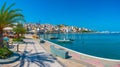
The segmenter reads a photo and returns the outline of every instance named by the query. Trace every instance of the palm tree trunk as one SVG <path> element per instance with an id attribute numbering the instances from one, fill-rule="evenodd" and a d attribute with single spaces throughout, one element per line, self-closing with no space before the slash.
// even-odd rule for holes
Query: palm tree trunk
<path id="1" fill-rule="evenodd" d="M 3 46 L 3 30 L 4 29 L 0 28 L 0 48 L 4 47 Z"/>
<path id="2" fill-rule="evenodd" d="M 19 38 L 19 34 L 17 34 L 17 38 Z"/>

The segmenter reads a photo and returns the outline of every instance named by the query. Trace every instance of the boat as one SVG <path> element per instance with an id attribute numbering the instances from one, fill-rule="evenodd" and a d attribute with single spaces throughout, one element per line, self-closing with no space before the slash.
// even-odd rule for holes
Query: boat
<path id="1" fill-rule="evenodd" d="M 52 37 L 49 39 L 60 39 L 57 37 Z"/>
<path id="2" fill-rule="evenodd" d="M 68 40 L 74 41 L 74 39 L 70 39 Z"/>
<path id="3" fill-rule="evenodd" d="M 69 42 L 73 42 L 69 39 L 64 39 L 66 38 L 59 40 L 57 41 L 60 42 L 67 42 L 65 43 Z"/>
<path id="4" fill-rule="evenodd" d="M 58 42 L 59 42 L 63 43 L 61 42 L 66 43 L 71 43 L 75 40 L 71 39 L 69 39 L 68 36 L 68 29 L 66 29 L 66 33 L 65 32 L 64 35 L 66 34 L 66 37 L 64 36 L 64 39 L 58 40 Z"/>

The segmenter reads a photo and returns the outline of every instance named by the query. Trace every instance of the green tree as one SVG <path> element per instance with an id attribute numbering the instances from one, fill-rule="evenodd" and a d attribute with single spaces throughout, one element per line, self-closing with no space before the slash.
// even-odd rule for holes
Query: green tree
<path id="1" fill-rule="evenodd" d="M 68 25 L 60 24 L 56 26 L 59 27 L 59 28 L 67 26 Z"/>
<path id="2" fill-rule="evenodd" d="M 22 24 L 18 24 L 14 29 L 13 27 L 13 30 L 17 35 L 18 38 L 24 37 L 23 36 L 26 32 L 26 30 L 23 26 Z"/>
<path id="3" fill-rule="evenodd" d="M 16 4 L 11 4 L 10 6 L 6 7 L 6 3 L 4 3 L 2 7 L 0 9 L 0 48 L 4 47 L 3 46 L 3 28 L 8 26 L 12 24 L 13 23 L 20 21 L 21 21 L 25 18 L 24 17 L 20 12 L 22 10 L 18 9 L 10 9 Z"/>

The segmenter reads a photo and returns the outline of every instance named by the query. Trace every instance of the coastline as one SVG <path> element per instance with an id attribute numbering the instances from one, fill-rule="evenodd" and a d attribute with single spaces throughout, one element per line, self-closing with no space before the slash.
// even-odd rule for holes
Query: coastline
<path id="1" fill-rule="evenodd" d="M 62 48 L 63 48 L 70 51 L 80 54 L 94 58 L 95 58 L 108 61 L 116 61 L 120 62 L 120 60 L 113 59 L 103 58 L 90 55 L 78 52 L 74 50 L 67 48 L 64 47 L 56 44 L 52 42 L 46 40 L 44 41 L 50 42 L 50 43 Z"/>
<path id="2" fill-rule="evenodd" d="M 112 33 L 108 34 L 104 34 L 105 33 L 101 34 L 60 34 L 56 35 L 58 34 L 45 35 L 45 37 L 45 39 L 59 45 L 75 51 L 79 53 L 79 52 L 81 53 L 95 57 L 101 58 L 104 59 L 115 60 L 119 61 L 120 57 L 120 54 L 117 54 L 120 52 L 119 49 L 119 43 L 120 39 L 119 38 L 120 34 L 110 34 Z M 69 39 L 70 39 L 74 40 L 70 43 L 61 43 L 57 42 L 57 40 L 62 39 L 64 38 Z M 50 39 L 53 37 L 57 38 L 59 39 Z M 44 37 L 42 37 L 44 35 L 39 36 L 41 37 L 44 38 Z M 114 49 L 115 48 L 117 49 Z"/>
<path id="3" fill-rule="evenodd" d="M 109 66 L 110 67 L 119 65 L 120 62 L 120 60 L 115 60 L 116 59 L 100 58 L 101 57 L 91 56 L 91 55 L 84 54 L 61 46 L 49 41 L 45 40 L 46 42 L 48 42 L 50 45 L 55 45 L 56 47 L 58 47 L 58 48 L 62 48 L 70 53 L 71 56 L 74 56 L 73 59 L 78 60 L 78 61 L 82 61 L 86 63 L 91 64 L 97 67 L 104 67 L 104 66 Z M 76 55 L 74 56 L 74 54 Z M 75 58 L 74 58 L 75 57 Z"/>
<path id="4" fill-rule="evenodd" d="M 40 45 L 43 46 L 43 47 L 47 52 L 51 54 L 56 58 L 58 59 L 58 63 L 59 62 L 65 66 L 66 67 L 89 67 L 87 66 L 91 67 L 95 67 L 93 65 L 80 61 L 75 60 L 71 58 L 67 59 L 64 59 L 54 55 L 50 52 L 50 45 L 52 45 L 52 43 L 46 40 L 45 39 L 45 43 Z"/>

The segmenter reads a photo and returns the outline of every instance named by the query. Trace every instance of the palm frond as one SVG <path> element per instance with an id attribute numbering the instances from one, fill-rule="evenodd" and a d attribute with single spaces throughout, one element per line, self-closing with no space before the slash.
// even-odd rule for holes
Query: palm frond
<path id="1" fill-rule="evenodd" d="M 20 18 L 16 18 L 14 19 L 9 21 L 9 23 L 13 23 L 21 21 L 24 21 L 24 18 L 18 17 Z"/>
<path id="2" fill-rule="evenodd" d="M 22 11 L 21 9 L 13 9 L 15 10 L 10 10 L 8 13 L 8 15 L 15 13 Z"/>
<path id="3" fill-rule="evenodd" d="M 24 16 L 22 14 L 19 13 L 15 14 L 9 15 L 9 17 L 7 17 L 7 20 L 12 20 L 16 18 L 20 18 L 18 17 L 24 18 Z"/>
<path id="4" fill-rule="evenodd" d="M 4 13 L 5 7 L 6 7 L 6 3 L 4 3 L 4 4 L 1 8 L 1 14 Z"/>
<path id="5" fill-rule="evenodd" d="M 5 2 L 0 11 L 1 12 L 0 15 L 0 27 L 4 27 L 12 23 L 22 21 L 24 20 L 24 16 L 19 12 L 23 10 L 17 9 L 12 9 L 11 11 L 11 6 L 12 8 L 15 4 L 16 3 L 12 4 L 5 9 L 6 5 L 6 4 Z"/>
<path id="6" fill-rule="evenodd" d="M 7 13 L 10 9 L 12 7 L 16 4 L 15 3 L 11 4 L 8 8 L 5 8 L 7 9 L 3 12 Z"/>
<path id="7" fill-rule="evenodd" d="M 3 16 L 6 16 L 11 8 L 11 6 L 12 8 L 15 4 L 16 3 L 12 4 L 7 8 L 5 9 L 3 14 L 5 15 Z"/>

